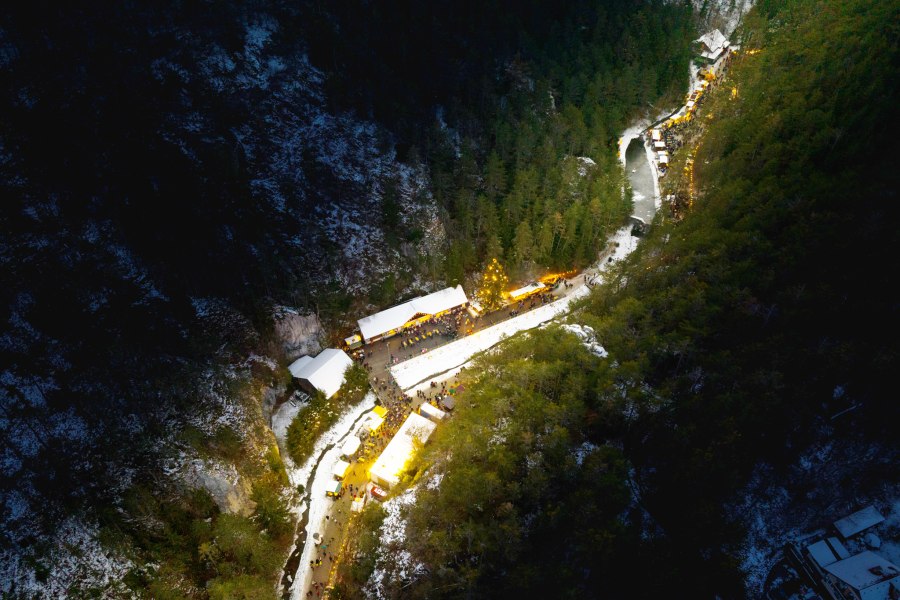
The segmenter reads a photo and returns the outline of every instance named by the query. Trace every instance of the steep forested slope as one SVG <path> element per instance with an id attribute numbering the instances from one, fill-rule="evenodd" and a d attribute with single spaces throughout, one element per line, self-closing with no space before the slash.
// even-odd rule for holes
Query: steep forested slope
<path id="1" fill-rule="evenodd" d="M 0 14 L 0 185 L 4 199 L 0 220 L 0 366 L 0 497 L 3 591 L 39 590 L 57 596 L 96 586 L 96 593 L 216 596 L 266 588 L 284 546 L 283 471 L 264 423 L 264 409 L 285 389 L 284 352 L 271 333 L 273 304 L 316 310 L 336 339 L 357 310 L 391 304 L 412 291 L 462 280 L 487 256 L 502 255 L 519 269 L 589 261 L 592 245 L 628 212 L 621 174 L 608 143 L 630 114 L 683 85 L 691 16 L 688 6 L 620 1 L 604 3 L 336 3 L 229 2 L 167 8 L 155 3 L 11 8 Z M 226 516 L 197 483 L 212 468 L 258 504 L 254 514 Z"/>
<path id="2" fill-rule="evenodd" d="M 350 597 L 379 592 L 390 597 L 657 597 L 671 594 L 698 598 L 760 596 L 760 581 L 746 572 L 747 529 L 768 516 L 753 507 L 767 500 L 765 485 L 747 486 L 760 468 L 796 506 L 835 497 L 865 498 L 886 484 L 897 486 L 895 433 L 896 303 L 890 292 L 898 271 L 890 257 L 897 244 L 896 174 L 889 148 L 896 94 L 898 5 L 867 0 L 831 1 L 762 2 L 743 32 L 743 47 L 728 78 L 701 114 L 706 131 L 696 152 L 693 210 L 679 223 L 661 219 L 627 264 L 589 298 L 573 319 L 591 326 L 610 356 L 597 359 L 563 328 L 528 334 L 473 366 L 455 416 L 407 474 L 407 483 L 418 484 L 383 515 L 376 505 L 364 518 L 357 549 L 342 574 L 342 593 Z M 866 454 L 842 456 L 795 484 L 788 477 L 794 464 L 824 438 L 848 449 L 858 440 Z M 384 527 L 376 560 L 364 553 L 376 545 L 383 519 Z"/>

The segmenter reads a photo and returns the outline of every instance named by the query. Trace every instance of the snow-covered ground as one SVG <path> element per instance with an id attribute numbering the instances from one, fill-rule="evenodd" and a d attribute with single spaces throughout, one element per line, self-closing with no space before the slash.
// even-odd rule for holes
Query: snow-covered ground
<path id="1" fill-rule="evenodd" d="M 588 294 L 590 289 L 584 284 L 584 278 L 602 280 L 602 274 L 613 264 L 623 259 L 637 247 L 638 239 L 631 235 L 631 226 L 619 229 L 610 240 L 613 251 L 597 265 L 586 271 L 569 294 L 563 298 L 520 315 L 391 367 L 391 372 L 400 388 L 413 394 L 416 389 L 421 389 L 438 376 L 443 380 L 453 376 L 477 353 L 490 349 L 505 338 L 525 330 L 532 329 L 550 321 L 567 312 L 573 301 Z"/>
<path id="2" fill-rule="evenodd" d="M 385 590 L 385 584 L 394 579 L 405 580 L 412 576 L 424 573 L 424 566 L 414 560 L 410 552 L 403 547 L 406 537 L 405 509 L 416 502 L 417 487 L 412 487 L 402 494 L 384 503 L 384 509 L 387 515 L 380 529 L 380 541 L 374 570 L 366 584 L 366 597 L 384 600 L 389 597 Z"/>
<path id="3" fill-rule="evenodd" d="M 86 523 L 74 517 L 70 517 L 61 524 L 41 564 L 46 568 L 46 575 L 39 578 L 34 567 L 20 552 L 0 553 L 0 595 L 10 594 L 14 588 L 22 598 L 67 598 L 70 590 L 82 586 L 102 589 L 104 598 L 127 597 L 128 591 L 121 583 L 121 579 L 133 566 L 128 560 L 103 548 L 98 540 L 99 528 L 93 524 Z"/>
<path id="4" fill-rule="evenodd" d="M 553 319 L 567 310 L 572 301 L 588 293 L 588 288 L 580 287 L 566 297 L 495 325 L 416 357 L 393 366 L 391 372 L 397 383 L 404 391 L 436 375 L 462 366 L 474 355 L 493 347 L 503 339 L 521 331 L 534 328 Z"/>
<path id="5" fill-rule="evenodd" d="M 339 460 L 342 443 L 354 434 L 357 425 L 363 414 L 375 407 L 375 395 L 371 391 L 360 403 L 347 411 L 336 424 L 323 434 L 317 442 L 309 459 L 299 468 L 294 467 L 289 458 L 285 460 L 290 480 L 294 486 L 301 484 L 307 487 L 307 498 L 298 508 L 298 514 L 302 515 L 308 506 L 309 510 L 306 528 L 307 537 L 291 591 L 291 600 L 300 600 L 310 584 L 312 574 L 308 566 L 315 555 L 315 541 L 313 534 L 323 532 L 325 528 L 325 520 L 333 501 L 326 496 L 326 486 L 333 481 L 332 466 Z M 314 469 L 315 477 L 311 483 L 308 481 Z"/>

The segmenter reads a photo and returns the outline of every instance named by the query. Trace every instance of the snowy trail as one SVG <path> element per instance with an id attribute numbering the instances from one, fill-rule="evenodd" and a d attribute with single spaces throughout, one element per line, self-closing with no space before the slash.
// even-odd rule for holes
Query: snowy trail
<path id="1" fill-rule="evenodd" d="M 613 251 L 603 256 L 600 263 L 587 270 L 570 294 L 563 298 L 525 313 L 396 365 L 391 368 L 391 373 L 401 389 L 414 394 L 417 389 L 425 389 L 432 380 L 444 380 L 453 376 L 478 353 L 490 349 L 504 339 L 518 332 L 538 327 L 566 313 L 574 300 L 586 296 L 590 291 L 583 279 L 598 276 L 598 282 L 604 272 L 613 264 L 623 259 L 637 247 L 637 238 L 631 236 L 631 225 L 617 231 L 610 240 Z"/>
<path id="2" fill-rule="evenodd" d="M 398 385 L 405 390 L 413 387 L 436 375 L 458 368 L 468 361 L 475 354 L 489 349 L 505 338 L 523 330 L 534 328 L 554 318 L 565 311 L 574 299 L 587 294 L 588 288 L 582 287 L 566 297 L 475 333 L 462 339 L 450 343 L 399 364 L 391 368 L 391 372 Z"/>
<path id="3" fill-rule="evenodd" d="M 331 469 L 332 465 L 338 460 L 343 442 L 354 432 L 363 415 L 375 406 L 375 395 L 370 391 L 360 403 L 346 412 L 339 421 L 319 438 L 310 457 L 301 468 L 292 468 L 289 464 L 288 473 L 292 485 L 303 484 L 306 488 L 307 499 L 299 505 L 297 512 L 301 518 L 307 513 L 304 544 L 297 571 L 293 576 L 291 595 L 292 600 L 300 600 L 310 584 L 311 573 L 308 566 L 315 553 L 315 543 L 312 534 L 325 530 L 325 517 L 334 502 L 325 495 L 327 485 L 334 480 Z M 304 534 L 298 532 L 298 537 Z"/>

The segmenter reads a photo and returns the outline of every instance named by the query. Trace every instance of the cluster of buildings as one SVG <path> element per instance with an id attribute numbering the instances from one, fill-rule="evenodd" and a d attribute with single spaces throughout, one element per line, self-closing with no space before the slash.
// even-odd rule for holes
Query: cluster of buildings
<path id="1" fill-rule="evenodd" d="M 881 541 L 871 529 L 886 520 L 873 505 L 834 522 L 834 532 L 802 547 L 795 547 L 794 552 L 802 562 L 800 566 L 823 597 L 835 600 L 900 600 L 900 567 L 873 551 L 881 546 Z M 854 553 L 851 549 L 861 550 Z"/>

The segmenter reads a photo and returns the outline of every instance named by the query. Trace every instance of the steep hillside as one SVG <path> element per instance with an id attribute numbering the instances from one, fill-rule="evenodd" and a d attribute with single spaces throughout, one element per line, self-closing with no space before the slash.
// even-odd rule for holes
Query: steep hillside
<path id="1" fill-rule="evenodd" d="M 692 148 L 694 171 L 682 175 L 693 185 L 694 202 L 684 219 L 661 218 L 625 265 L 586 301 L 572 321 L 592 328 L 609 357 L 593 356 L 583 340 L 561 326 L 523 335 L 467 368 L 455 415 L 405 474 L 403 490 L 383 507 L 376 505 L 361 518 L 339 585 L 344 597 L 485 598 L 530 596 L 652 598 L 669 595 L 697 598 L 763 597 L 767 575 L 785 541 L 829 524 L 829 512 L 874 502 L 891 507 L 900 485 L 894 466 L 900 454 L 894 429 L 898 416 L 892 375 L 897 363 L 891 284 L 898 271 L 888 257 L 897 243 L 896 173 L 888 150 L 897 95 L 897 5 L 869 0 L 832 1 L 762 2 L 741 33 L 745 47 L 698 117 L 704 129 Z"/>
<path id="2" fill-rule="evenodd" d="M 0 301 L 4 322 L 0 343 L 0 580 L 3 593 L 60 597 L 80 594 L 227 597 L 238 589 L 269 592 L 289 537 L 292 517 L 284 511 L 292 498 L 265 418 L 290 389 L 283 364 L 302 348 L 318 345 L 293 335 L 294 324 L 274 323 L 274 316 L 313 312 L 326 329 L 323 341 L 338 339 L 357 312 L 394 303 L 412 292 L 466 279 L 487 256 L 504 255 L 523 277 L 546 266 L 587 262 L 596 242 L 628 213 L 622 175 L 607 143 L 628 116 L 662 94 L 679 93 L 692 31 L 688 8 L 654 2 L 557 3 L 481 2 L 300 4 L 229 2 L 169 9 L 153 3 L 11 8 L 0 15 L 0 184 L 5 200 L 0 217 Z M 237 553 L 243 539 L 253 550 Z"/>

